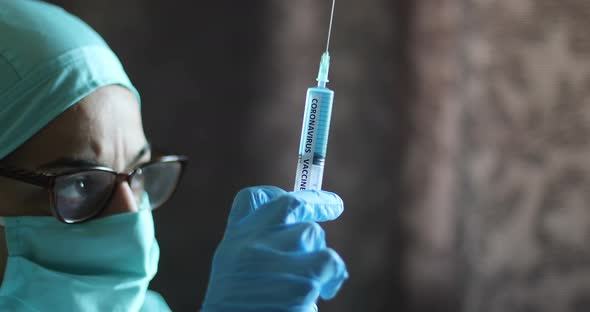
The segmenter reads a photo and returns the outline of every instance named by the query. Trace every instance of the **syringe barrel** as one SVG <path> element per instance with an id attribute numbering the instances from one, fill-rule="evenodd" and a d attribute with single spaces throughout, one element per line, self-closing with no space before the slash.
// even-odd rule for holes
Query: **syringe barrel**
<path id="1" fill-rule="evenodd" d="M 320 190 L 322 185 L 324 165 L 326 155 L 331 117 L 334 94 L 333 90 L 323 87 L 312 87 L 307 90 L 306 102 L 302 127 L 297 169 L 296 174 L 294 189 L 296 191 L 313 189 Z"/>

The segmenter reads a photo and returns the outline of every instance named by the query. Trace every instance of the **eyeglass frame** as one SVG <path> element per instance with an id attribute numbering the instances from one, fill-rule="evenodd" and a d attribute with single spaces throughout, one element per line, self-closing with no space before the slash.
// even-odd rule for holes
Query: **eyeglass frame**
<path id="1" fill-rule="evenodd" d="M 188 157 L 183 155 L 162 155 L 151 159 L 150 161 L 141 164 L 126 172 L 118 172 L 111 168 L 104 166 L 87 166 L 75 168 L 70 168 L 58 173 L 53 173 L 35 170 L 21 169 L 5 167 L 0 166 L 0 177 L 4 177 L 40 187 L 46 189 L 49 193 L 49 200 L 51 212 L 58 220 L 67 224 L 79 224 L 93 219 L 104 211 L 111 201 L 116 191 L 116 186 L 124 181 L 130 184 L 132 176 L 144 167 L 158 163 L 178 162 L 181 165 L 177 185 L 183 177 L 188 161 Z M 115 174 L 114 186 L 106 201 L 102 207 L 94 212 L 89 216 L 81 220 L 73 222 L 64 219 L 58 211 L 55 201 L 55 181 L 61 177 L 79 173 L 87 172 L 88 171 L 101 171 Z M 176 193 L 177 187 L 171 193 L 162 203 L 167 202 Z M 152 210 L 158 209 L 161 205 L 157 207 L 151 207 Z"/>

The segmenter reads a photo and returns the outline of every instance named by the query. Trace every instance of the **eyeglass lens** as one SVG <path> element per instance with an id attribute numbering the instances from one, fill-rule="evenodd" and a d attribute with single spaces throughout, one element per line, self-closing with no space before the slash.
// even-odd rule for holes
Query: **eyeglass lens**
<path id="1" fill-rule="evenodd" d="M 55 181 L 53 202 L 57 213 L 65 222 L 72 223 L 83 221 L 97 214 L 107 203 L 115 186 L 116 175 L 112 172 L 96 170 L 91 170 L 58 177 Z M 151 209 L 156 209 L 166 202 L 171 196 L 176 188 L 182 169 L 180 162 L 157 162 L 148 164 L 136 170 L 130 181 L 130 186 L 138 203 L 145 192 L 150 200 Z"/>

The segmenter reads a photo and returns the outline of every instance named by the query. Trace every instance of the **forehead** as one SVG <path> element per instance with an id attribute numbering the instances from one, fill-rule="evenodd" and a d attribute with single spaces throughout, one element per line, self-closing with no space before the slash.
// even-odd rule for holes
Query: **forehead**
<path id="1" fill-rule="evenodd" d="M 143 130 L 139 106 L 135 97 L 131 92 L 120 86 L 113 85 L 98 89 L 60 115 L 8 157 L 6 161 L 12 165 L 24 168 L 33 169 L 43 164 L 62 158 L 69 158 L 93 160 L 102 165 L 111 167 L 117 170 L 123 170 L 127 162 L 134 157 L 136 153 L 144 147 L 146 140 Z"/>

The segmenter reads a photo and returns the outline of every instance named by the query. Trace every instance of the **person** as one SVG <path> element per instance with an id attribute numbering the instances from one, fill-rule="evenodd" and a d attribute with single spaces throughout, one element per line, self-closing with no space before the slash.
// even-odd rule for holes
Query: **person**
<path id="1" fill-rule="evenodd" d="M 0 3 L 0 221 L 0 277 L 0 311 L 170 311 L 169 307 L 161 296 L 147 288 L 157 271 L 159 248 L 154 232 L 152 210 L 161 206 L 171 197 L 187 165 L 187 157 L 179 155 L 163 155 L 150 145 L 142 127 L 140 94 L 130 81 L 118 59 L 101 37 L 79 19 L 54 5 L 34 0 L 7 0 Z M 318 222 L 336 219 L 343 210 L 342 200 L 335 194 L 321 191 L 287 192 L 276 187 L 261 186 L 244 189 L 237 194 L 232 205 L 224 235 L 214 255 L 207 292 L 203 301 L 194 304 L 203 311 L 314 311 L 319 297 L 326 299 L 333 298 L 348 275 L 344 262 L 335 251 L 326 246 L 325 235 Z"/>

